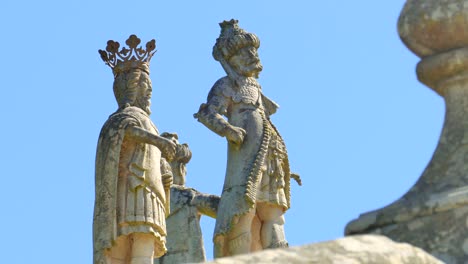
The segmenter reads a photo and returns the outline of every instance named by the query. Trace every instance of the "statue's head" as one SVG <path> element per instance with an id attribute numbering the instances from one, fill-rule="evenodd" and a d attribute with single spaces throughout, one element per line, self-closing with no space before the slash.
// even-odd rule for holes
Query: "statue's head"
<path id="1" fill-rule="evenodd" d="M 140 69 L 131 69 L 131 70 L 118 74 L 115 78 L 113 88 L 115 97 L 120 108 L 124 108 L 130 106 L 135 106 L 140 108 L 149 114 L 151 113 L 150 107 L 151 103 L 152 87 L 151 81 L 147 72 Z"/>
<path id="2" fill-rule="evenodd" d="M 177 133 L 173 133 L 163 132 L 161 136 L 174 142 L 177 146 L 175 158 L 170 163 L 173 175 L 173 183 L 177 185 L 185 185 L 187 171 L 186 168 L 186 164 L 191 160 L 192 154 L 188 146 L 185 142 L 184 144 L 179 144 L 178 137 Z"/>
<path id="3" fill-rule="evenodd" d="M 141 108 L 149 114 L 151 113 L 150 109 L 152 89 L 151 81 L 149 77 L 149 63 L 155 51 L 156 44 L 154 39 L 146 43 L 146 49 L 137 46 L 142 42 L 137 36 L 131 35 L 126 42 L 130 49 L 124 47 L 119 51 L 120 43 L 110 40 L 107 43 L 106 51 L 99 50 L 101 57 L 108 66 L 113 70 L 114 78 L 114 83 L 113 88 L 115 97 L 120 108 L 124 108 L 130 106 L 135 106 Z"/>
<path id="4" fill-rule="evenodd" d="M 255 77 L 257 78 L 263 67 L 262 66 L 257 51 L 260 45 L 260 42 L 258 38 L 255 34 L 249 33 L 239 27 L 237 20 L 232 19 L 229 21 L 224 21 L 220 23 L 221 31 L 220 35 L 213 48 L 213 55 L 214 59 L 220 62 L 228 73 L 231 70 L 239 75 L 247 77 Z"/>

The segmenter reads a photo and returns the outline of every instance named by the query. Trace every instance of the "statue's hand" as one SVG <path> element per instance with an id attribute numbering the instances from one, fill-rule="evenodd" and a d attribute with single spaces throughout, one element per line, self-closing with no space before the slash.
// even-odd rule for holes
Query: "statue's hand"
<path id="1" fill-rule="evenodd" d="M 246 132 L 243 128 L 232 126 L 228 126 L 226 133 L 226 137 L 228 141 L 232 143 L 237 145 L 241 145 L 243 143 Z"/>
<path id="2" fill-rule="evenodd" d="M 172 174 L 166 174 L 162 176 L 162 179 L 163 185 L 165 189 L 169 189 L 171 185 L 173 182 L 173 178 Z"/>
<path id="3" fill-rule="evenodd" d="M 178 145 L 171 140 L 170 140 L 161 137 L 159 146 L 163 155 L 168 161 L 172 161 L 174 159 L 176 152 L 177 146 Z"/>

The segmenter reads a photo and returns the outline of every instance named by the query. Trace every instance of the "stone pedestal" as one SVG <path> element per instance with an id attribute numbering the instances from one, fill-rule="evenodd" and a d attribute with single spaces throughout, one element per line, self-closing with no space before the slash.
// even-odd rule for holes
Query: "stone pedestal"
<path id="1" fill-rule="evenodd" d="M 401 242 L 407 242 L 424 249 L 447 263 L 468 263 L 468 0 L 408 0 L 398 22 L 400 36 L 409 49 L 422 58 L 417 67 L 417 74 L 420 81 L 437 92 L 446 102 L 446 118 L 439 144 L 428 166 L 416 184 L 399 200 L 381 209 L 361 215 L 346 226 L 346 234 L 379 233 Z"/>

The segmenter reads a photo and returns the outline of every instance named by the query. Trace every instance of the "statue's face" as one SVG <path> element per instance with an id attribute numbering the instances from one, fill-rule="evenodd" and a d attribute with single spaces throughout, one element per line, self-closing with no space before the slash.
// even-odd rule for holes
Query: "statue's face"
<path id="1" fill-rule="evenodd" d="M 236 54 L 229 59 L 229 63 L 234 70 L 239 74 L 243 76 L 250 77 L 257 77 L 263 68 L 260 62 L 260 60 L 257 52 L 257 48 L 252 46 L 247 46 L 238 50 Z"/>
<path id="2" fill-rule="evenodd" d="M 175 163 L 171 163 L 171 166 L 173 174 L 173 183 L 177 185 L 180 185 L 184 186 L 186 181 L 186 173 L 187 173 L 185 164 L 184 163 L 176 162 Z"/>
<path id="3" fill-rule="evenodd" d="M 144 80 L 139 83 L 138 88 L 136 102 L 137 106 L 139 107 L 149 114 L 151 113 L 150 106 L 151 106 L 152 86 L 151 82 L 149 78 L 145 78 Z"/>

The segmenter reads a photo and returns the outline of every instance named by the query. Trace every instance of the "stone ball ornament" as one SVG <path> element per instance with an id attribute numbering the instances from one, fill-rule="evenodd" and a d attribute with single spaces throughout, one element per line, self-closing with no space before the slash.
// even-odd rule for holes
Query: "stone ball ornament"
<path id="1" fill-rule="evenodd" d="M 408 0 L 405 5 L 400 15 L 398 23 L 398 30 L 402 40 L 408 48 L 418 56 L 422 58 L 446 51 L 468 46 L 468 0 Z"/>

